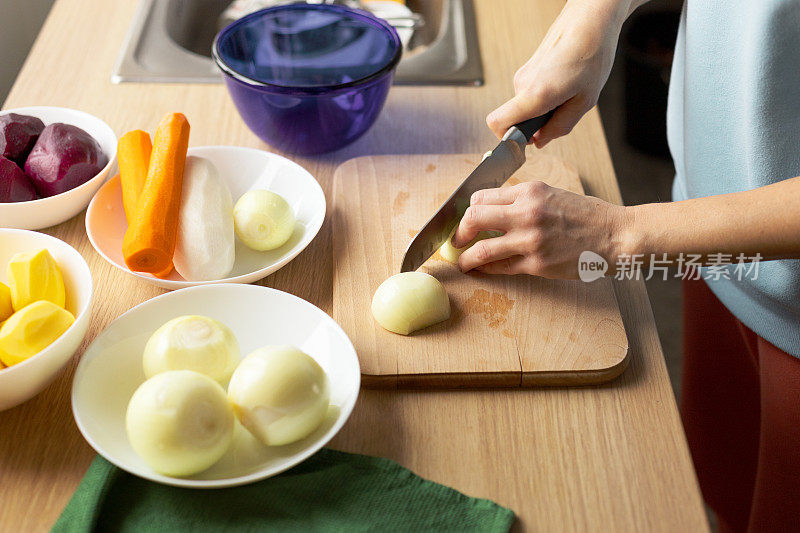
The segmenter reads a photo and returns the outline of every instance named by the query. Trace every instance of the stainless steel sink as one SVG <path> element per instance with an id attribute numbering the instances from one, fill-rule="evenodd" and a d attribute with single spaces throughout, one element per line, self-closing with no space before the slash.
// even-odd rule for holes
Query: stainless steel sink
<path id="1" fill-rule="evenodd" d="M 217 23 L 219 17 L 229 4 L 231 0 L 140 0 L 137 12 L 130 27 L 112 76 L 113 83 L 131 82 L 220 83 L 221 76 L 211 57 L 211 43 L 218 30 Z M 411 85 L 481 85 L 484 80 L 476 27 L 473 0 L 409 0 L 407 4 L 410 9 L 424 18 L 425 25 L 415 30 L 396 72 L 395 83 Z"/>

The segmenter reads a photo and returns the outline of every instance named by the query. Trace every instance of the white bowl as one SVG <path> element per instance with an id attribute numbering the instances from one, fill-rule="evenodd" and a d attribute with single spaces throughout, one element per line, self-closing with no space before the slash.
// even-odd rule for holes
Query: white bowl
<path id="1" fill-rule="evenodd" d="M 0 281 L 7 284 L 7 265 L 12 256 L 19 252 L 31 252 L 46 248 L 58 264 L 64 279 L 66 291 L 66 307 L 76 318 L 72 326 L 55 341 L 39 353 L 19 363 L 0 370 L 0 411 L 13 407 L 35 396 L 50 383 L 78 349 L 86 333 L 90 318 L 93 287 L 92 278 L 88 265 L 80 254 L 73 248 L 59 239 L 37 232 L 14 229 L 0 229 Z"/>
<path id="2" fill-rule="evenodd" d="M 218 488 L 245 484 L 275 475 L 301 462 L 315 453 L 337 433 L 351 413 L 359 391 L 360 371 L 356 352 L 344 331 L 323 311 L 296 296 L 266 287 L 240 284 L 218 284 L 194 287 L 163 294 L 134 307 L 111 323 L 86 350 L 75 373 L 72 392 L 72 407 L 76 422 L 83 436 L 98 453 L 117 466 L 140 477 L 169 485 L 196 488 Z M 277 447 L 265 447 L 238 424 L 233 446 L 220 461 L 202 473 L 184 478 L 169 477 L 156 473 L 133 451 L 126 434 L 125 415 L 130 398 L 145 378 L 142 366 L 142 352 L 147 339 L 157 328 L 170 319 L 187 314 L 202 314 L 221 321 L 232 329 L 244 355 L 265 345 L 292 344 L 306 352 L 320 364 L 330 379 L 331 407 L 324 423 L 308 437 L 293 444 Z"/>
<path id="3" fill-rule="evenodd" d="M 326 200 L 321 187 L 311 174 L 299 165 L 279 155 L 252 148 L 229 146 L 190 147 L 187 154 L 208 159 L 214 164 L 229 188 L 235 203 L 247 190 L 266 189 L 281 195 L 290 205 L 296 217 L 295 231 L 287 243 L 275 250 L 264 252 L 253 251 L 236 239 L 235 262 L 231 273 L 224 279 L 205 281 L 187 281 L 174 270 L 167 279 L 160 279 L 150 274 L 132 271 L 126 266 L 122 252 L 122 240 L 127 227 L 122 201 L 121 185 L 118 177 L 113 178 L 99 190 L 89 205 L 86 218 L 86 230 L 90 241 L 98 253 L 109 263 L 123 271 L 167 289 L 174 289 L 225 282 L 250 283 L 260 280 L 284 266 L 308 246 L 320 229 L 326 213 Z"/>
<path id="4" fill-rule="evenodd" d="M 39 118 L 47 125 L 54 123 L 64 123 L 76 126 L 84 130 L 96 140 L 108 158 L 108 164 L 94 177 L 76 188 L 54 196 L 25 202 L 0 203 L 0 227 L 36 230 L 59 224 L 75 216 L 87 206 L 93 196 L 108 177 L 111 169 L 116 163 L 117 138 L 111 127 L 97 117 L 78 110 L 57 107 L 35 106 L 0 111 L 0 115 L 12 113 L 34 116 Z"/>

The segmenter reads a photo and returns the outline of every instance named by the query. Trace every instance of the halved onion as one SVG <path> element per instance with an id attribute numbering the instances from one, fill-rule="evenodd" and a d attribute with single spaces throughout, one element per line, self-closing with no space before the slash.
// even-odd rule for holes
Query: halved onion
<path id="1" fill-rule="evenodd" d="M 442 284 L 435 278 L 427 273 L 414 271 L 397 274 L 384 281 L 375 292 L 372 301 L 371 309 L 374 318 L 384 328 L 398 334 L 407 335 L 412 332 L 446 320 L 450 317 L 450 305 L 448 295 Z"/>

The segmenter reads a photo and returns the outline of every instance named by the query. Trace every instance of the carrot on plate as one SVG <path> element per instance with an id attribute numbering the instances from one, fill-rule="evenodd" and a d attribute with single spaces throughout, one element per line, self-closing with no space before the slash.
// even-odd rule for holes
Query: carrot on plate
<path id="1" fill-rule="evenodd" d="M 152 151 L 152 143 L 149 133 L 141 130 L 133 130 L 122 136 L 118 142 L 117 153 L 122 191 L 124 210 L 129 226 L 135 218 L 136 207 L 147 177 L 149 162 Z"/>
<path id="2" fill-rule="evenodd" d="M 152 151 L 152 143 L 149 133 L 141 130 L 134 130 L 125 134 L 119 139 L 117 151 L 124 208 L 127 222 L 130 226 L 136 218 L 136 210 L 148 173 L 149 162 Z M 165 278 L 174 270 L 171 262 L 166 270 L 152 274 L 160 278 Z"/>
<path id="3" fill-rule="evenodd" d="M 156 132 L 146 178 L 137 204 L 135 218 L 129 225 L 123 239 L 123 254 L 126 264 L 131 270 L 156 274 L 167 272 L 171 267 L 177 236 L 184 168 L 187 153 L 190 127 L 186 117 L 180 113 L 170 113 L 163 118 Z"/>

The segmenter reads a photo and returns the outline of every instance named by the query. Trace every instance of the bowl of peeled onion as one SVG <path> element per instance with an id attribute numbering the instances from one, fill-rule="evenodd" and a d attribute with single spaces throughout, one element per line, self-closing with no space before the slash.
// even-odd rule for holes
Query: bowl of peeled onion
<path id="1" fill-rule="evenodd" d="M 120 316 L 96 337 L 83 356 L 74 376 L 71 407 L 79 430 L 94 449 L 113 464 L 140 477 L 165 484 L 191 488 L 219 488 L 245 484 L 275 475 L 305 460 L 327 443 L 346 422 L 355 404 L 360 386 L 360 371 L 355 349 L 343 330 L 323 311 L 294 295 L 258 285 L 216 284 L 181 289 L 152 298 Z"/>
<path id="2" fill-rule="evenodd" d="M 323 191 L 312 175 L 299 165 L 279 155 L 252 148 L 229 146 L 187 147 L 188 124 L 180 113 L 165 116 L 151 141 L 149 134 L 140 130 L 129 132 L 120 138 L 118 149 L 120 175 L 109 180 L 92 199 L 86 214 L 86 232 L 95 250 L 107 261 L 119 269 L 167 289 L 223 282 L 252 283 L 276 271 L 297 256 L 317 234 L 324 220 L 326 203 Z M 182 181 L 178 187 L 170 181 Z"/>

